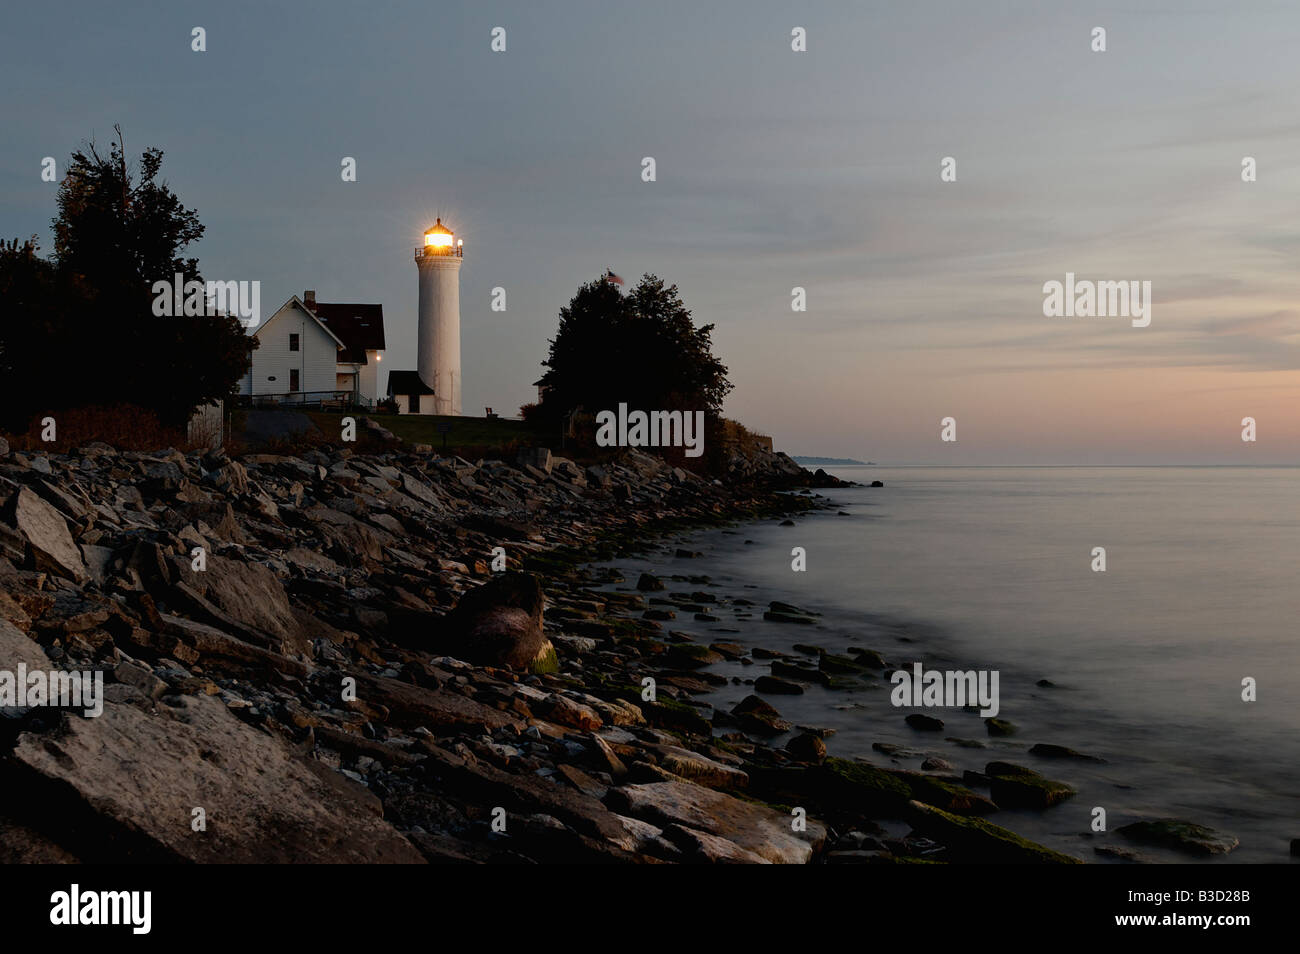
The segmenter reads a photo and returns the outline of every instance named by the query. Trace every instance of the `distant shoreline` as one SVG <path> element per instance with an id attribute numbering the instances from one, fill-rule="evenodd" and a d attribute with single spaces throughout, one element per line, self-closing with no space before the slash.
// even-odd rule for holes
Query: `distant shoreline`
<path id="1" fill-rule="evenodd" d="M 866 462 L 854 459 L 835 458 L 829 457 L 801 456 L 791 455 L 791 459 L 802 466 L 806 465 L 819 466 L 874 466 L 874 462 Z"/>

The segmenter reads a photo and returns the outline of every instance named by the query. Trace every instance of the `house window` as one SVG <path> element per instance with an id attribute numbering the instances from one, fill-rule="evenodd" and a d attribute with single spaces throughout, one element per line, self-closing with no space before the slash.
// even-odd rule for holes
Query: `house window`
<path id="1" fill-rule="evenodd" d="M 300 388 L 299 369 L 290 369 L 290 381 L 289 386 L 291 392 L 297 392 Z"/>
<path id="2" fill-rule="evenodd" d="M 289 336 L 289 352 L 296 352 L 300 351 L 300 335 L 296 333 L 291 333 Z"/>

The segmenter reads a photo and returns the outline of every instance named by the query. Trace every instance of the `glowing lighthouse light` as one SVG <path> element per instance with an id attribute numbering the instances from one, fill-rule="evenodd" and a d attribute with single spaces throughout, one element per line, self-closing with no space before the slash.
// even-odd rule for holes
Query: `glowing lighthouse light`
<path id="1" fill-rule="evenodd" d="M 435 225 L 424 233 L 425 247 L 444 248 L 451 248 L 454 243 L 454 233 L 442 225 L 439 217 Z"/>

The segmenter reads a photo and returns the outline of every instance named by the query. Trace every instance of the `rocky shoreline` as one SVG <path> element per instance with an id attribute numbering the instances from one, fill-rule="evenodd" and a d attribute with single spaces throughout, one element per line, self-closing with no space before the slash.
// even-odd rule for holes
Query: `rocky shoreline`
<path id="1" fill-rule="evenodd" d="M 921 773 L 828 757 L 816 727 L 806 727 L 779 749 L 770 740 L 790 729 L 771 700 L 802 680 L 880 680 L 893 662 L 869 650 L 812 661 L 754 653 L 738 642 L 697 642 L 671 628 L 677 611 L 708 618 L 724 611 L 794 618 L 801 610 L 780 604 L 742 608 L 717 596 L 707 578 L 625 580 L 589 565 L 679 530 L 757 518 L 793 516 L 825 501 L 777 491 L 835 482 L 771 453 L 733 457 L 726 481 L 705 479 L 633 450 L 615 462 L 586 468 L 536 449 L 511 462 L 438 457 L 428 448 L 320 448 L 297 456 L 121 453 L 96 443 L 68 455 L 0 455 L 0 669 L 102 671 L 106 698 L 100 717 L 39 705 L 0 712 L 0 860 L 74 862 L 403 862 L 1078 863 L 987 820 L 1002 804 L 1045 808 L 1072 793 L 1026 768 L 1001 762 L 962 776 L 938 763 Z M 767 668 L 746 700 L 727 713 L 698 700 L 717 682 L 710 663 L 743 656 Z M 908 834 L 890 837 L 884 821 L 905 822 Z"/>

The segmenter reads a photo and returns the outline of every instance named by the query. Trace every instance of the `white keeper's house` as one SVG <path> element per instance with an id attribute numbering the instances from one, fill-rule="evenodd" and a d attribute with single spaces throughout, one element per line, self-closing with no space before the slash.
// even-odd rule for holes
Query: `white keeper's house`
<path id="1" fill-rule="evenodd" d="M 251 353 L 252 367 L 241 383 L 240 395 L 254 404 L 336 404 L 372 408 L 378 399 L 378 368 L 385 346 L 382 304 L 354 304 L 317 302 L 314 290 L 306 290 L 302 298 L 293 296 L 253 333 L 260 345 Z"/>

